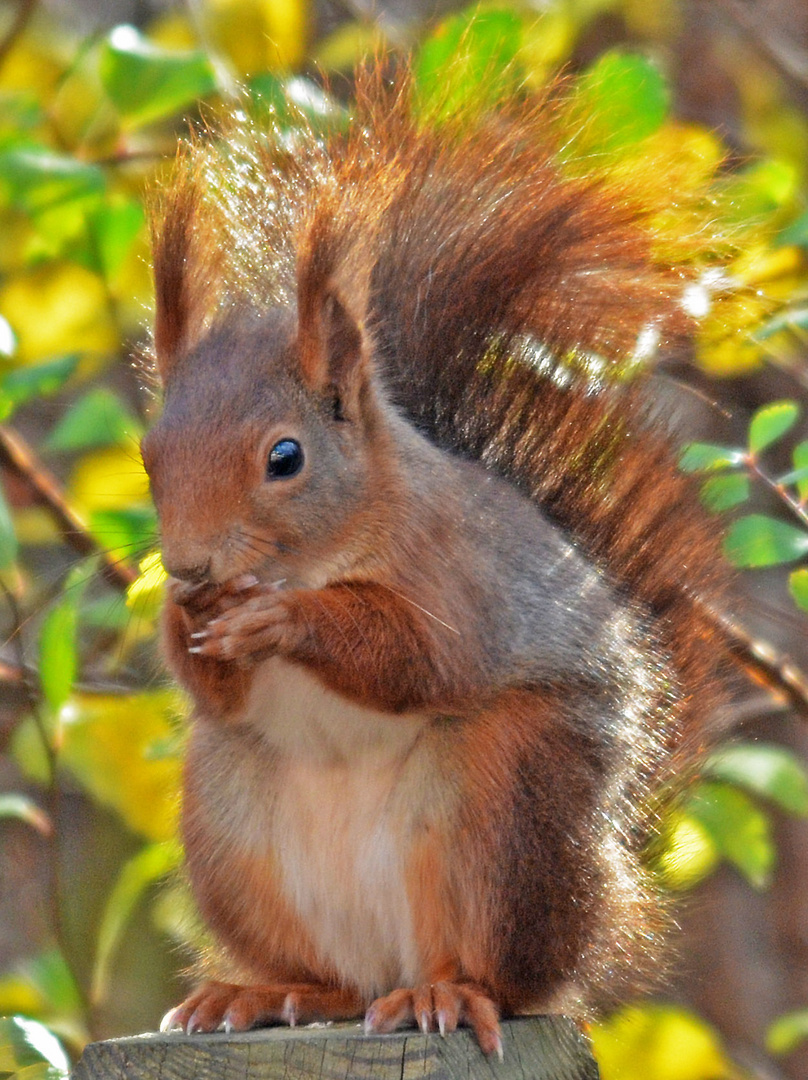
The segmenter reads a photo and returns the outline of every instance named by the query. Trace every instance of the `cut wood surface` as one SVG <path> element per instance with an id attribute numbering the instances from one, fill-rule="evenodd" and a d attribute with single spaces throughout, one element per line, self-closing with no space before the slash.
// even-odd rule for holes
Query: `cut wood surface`
<path id="1" fill-rule="evenodd" d="M 320 1027 L 262 1029 L 241 1034 L 216 1033 L 212 1035 L 150 1034 L 89 1044 L 72 1075 L 73 1080 L 417 1080 L 491 1080 L 598 1080 L 599 1074 L 587 1041 L 573 1022 L 563 1017 L 530 1017 L 502 1023 L 504 1061 L 483 1056 L 470 1032 L 462 1029 L 444 1039 L 437 1035 L 426 1035 L 410 1030 L 389 1035 L 365 1036 L 356 1023 Z"/>

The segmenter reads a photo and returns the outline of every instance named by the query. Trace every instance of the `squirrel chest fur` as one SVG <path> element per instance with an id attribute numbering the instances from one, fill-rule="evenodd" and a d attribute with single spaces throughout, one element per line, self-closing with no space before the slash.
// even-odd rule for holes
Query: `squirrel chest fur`
<path id="1" fill-rule="evenodd" d="M 624 356 L 648 327 L 671 341 L 686 329 L 677 298 L 687 271 L 657 263 L 639 210 L 598 182 L 570 178 L 555 166 L 544 108 L 526 105 L 515 115 L 465 117 L 436 136 L 410 119 L 405 86 L 388 93 L 372 75 L 363 85 L 355 128 L 325 140 L 303 135 L 293 157 L 274 136 L 240 123 L 222 140 L 186 148 L 155 225 L 155 361 L 164 389 L 164 412 L 142 445 L 162 528 L 164 562 L 172 579 L 165 614 L 165 655 L 195 703 L 185 778 L 183 829 L 191 889 L 216 942 L 203 983 L 167 1020 L 190 1030 L 360 1016 L 373 1032 L 414 1020 L 426 1031 L 470 1023 L 486 1052 L 499 1048 L 498 1014 L 561 1008 L 582 1014 L 643 980 L 649 941 L 663 925 L 641 854 L 660 789 L 695 759 L 720 694 L 717 652 L 707 611 L 723 577 L 711 528 L 634 390 L 600 390 L 574 366 Z"/>

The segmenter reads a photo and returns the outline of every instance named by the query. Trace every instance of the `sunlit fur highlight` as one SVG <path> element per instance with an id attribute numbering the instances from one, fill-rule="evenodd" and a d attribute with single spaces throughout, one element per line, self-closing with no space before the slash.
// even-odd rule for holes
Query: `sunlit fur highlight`
<path id="1" fill-rule="evenodd" d="M 228 577 L 272 567 L 285 589 L 242 601 L 225 596 L 224 619 L 207 630 L 209 613 L 175 591 L 165 613 L 168 662 L 196 700 L 196 721 L 186 773 L 185 834 L 193 891 L 221 947 L 212 969 L 224 977 L 271 988 L 251 1012 L 234 990 L 193 998 L 178 1013 L 188 1023 L 206 1000 L 208 1025 L 233 1001 L 251 1021 L 284 1019 L 282 987 L 322 986 L 321 1014 L 338 1016 L 393 990 L 384 961 L 366 951 L 361 920 L 334 946 L 339 909 L 303 918 L 322 898 L 310 864 L 291 865 L 276 824 L 295 811 L 296 768 L 311 768 L 324 801 L 367 775 L 378 786 L 382 839 L 398 862 L 366 911 L 391 910 L 391 958 L 399 949 L 401 979 L 468 986 L 509 1013 L 561 1007 L 580 1014 L 618 999 L 652 972 L 666 921 L 640 852 L 657 824 L 657 799 L 695 767 L 721 699 L 721 648 L 708 612 L 720 603 L 725 581 L 716 532 L 677 466 L 669 438 L 649 413 L 642 383 L 627 388 L 591 374 L 626 362 L 650 328 L 665 349 L 677 347 L 693 329 L 680 301 L 696 261 L 673 238 L 657 235 L 658 196 L 559 162 L 559 105 L 551 95 L 426 125 L 415 116 L 406 75 L 389 85 L 376 67 L 358 78 L 358 104 L 349 128 L 323 137 L 305 127 L 266 129 L 240 115 L 181 149 L 175 178 L 155 209 L 155 364 L 167 391 L 193 403 L 193 369 L 217 427 L 156 427 L 150 468 L 166 541 L 181 567 L 213 551 L 211 584 L 226 591 Z M 241 419 L 235 404 L 218 403 L 211 349 L 225 349 L 235 400 L 268 370 L 324 416 L 332 395 L 336 417 L 361 434 L 362 464 L 353 464 L 365 504 L 297 521 L 292 502 L 274 533 L 228 524 L 237 517 L 254 445 L 225 440 Z M 572 642 L 579 615 L 581 640 L 556 661 L 537 595 L 507 600 L 514 582 L 489 534 L 506 538 L 510 515 L 525 565 L 546 549 L 575 575 L 557 618 Z M 509 668 L 508 635 L 534 635 L 536 655 Z M 348 860 L 333 867 L 335 903 L 351 909 Z M 319 822 L 297 844 L 324 859 Z M 608 626 L 588 627 L 588 597 L 608 611 Z M 361 857 L 356 818 L 345 825 L 355 859 Z M 202 488 L 192 478 L 204 454 L 212 455 Z M 473 519 L 476 495 L 494 523 Z M 279 328 L 263 354 L 262 324 Z M 276 530 L 299 525 L 295 542 Z"/>

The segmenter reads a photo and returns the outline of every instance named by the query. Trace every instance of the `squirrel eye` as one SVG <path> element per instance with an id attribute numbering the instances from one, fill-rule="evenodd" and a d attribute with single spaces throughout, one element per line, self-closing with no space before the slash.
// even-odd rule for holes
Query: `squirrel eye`
<path id="1" fill-rule="evenodd" d="M 303 449 L 295 439 L 285 438 L 276 443 L 270 450 L 267 461 L 266 476 L 268 480 L 291 478 L 301 471 L 304 461 Z"/>

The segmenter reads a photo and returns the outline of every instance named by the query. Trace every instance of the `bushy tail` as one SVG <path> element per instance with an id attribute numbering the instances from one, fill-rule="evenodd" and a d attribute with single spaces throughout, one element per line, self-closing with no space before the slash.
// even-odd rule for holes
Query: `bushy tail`
<path id="1" fill-rule="evenodd" d="M 477 459 L 506 476 L 539 503 L 629 595 L 654 610 L 685 690 L 681 731 L 696 738 L 713 702 L 700 689 L 710 685 L 718 640 L 704 611 L 719 605 L 724 576 L 714 524 L 700 508 L 690 481 L 677 471 L 670 443 L 658 424 L 650 424 L 642 387 L 625 388 L 608 374 L 646 351 L 650 342 L 673 348 L 691 329 L 681 299 L 695 272 L 687 243 L 660 231 L 666 194 L 663 184 L 618 179 L 614 168 L 596 175 L 597 161 L 570 161 L 562 119 L 568 114 L 561 88 L 490 111 L 471 108 L 434 126 L 419 118 L 406 74 L 389 85 L 378 66 L 359 78 L 357 111 L 349 128 L 324 138 L 304 128 L 268 131 L 239 118 L 227 126 L 224 139 L 197 140 L 184 154 L 166 208 L 157 256 L 158 336 L 162 322 L 171 341 L 191 337 L 176 326 L 188 313 L 206 325 L 234 306 L 297 305 L 302 321 L 327 289 L 335 289 L 372 335 L 381 376 L 397 406 L 441 445 Z M 709 244 L 707 226 L 696 243 Z"/>

